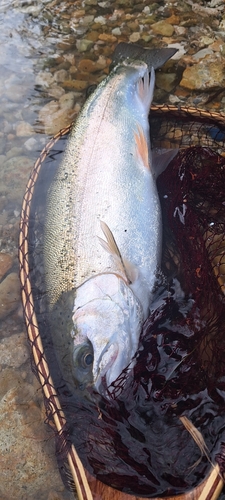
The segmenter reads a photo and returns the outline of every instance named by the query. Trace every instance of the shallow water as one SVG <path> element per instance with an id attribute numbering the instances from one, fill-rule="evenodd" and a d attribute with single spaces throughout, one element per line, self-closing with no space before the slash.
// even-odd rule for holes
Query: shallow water
<path id="1" fill-rule="evenodd" d="M 213 57 L 222 57 L 225 44 L 220 10 L 212 15 L 210 22 L 203 17 L 198 27 L 198 38 L 195 31 L 195 20 L 198 14 L 181 2 L 181 12 L 176 12 L 175 1 L 168 5 L 162 1 L 158 3 L 133 1 L 103 2 L 92 0 L 71 2 L 49 1 L 8 1 L 2 0 L 0 4 L 0 222 L 0 367 L 1 373 L 0 396 L 0 456 L 1 470 L 0 499 L 5 500 L 42 500 L 57 500 L 74 498 L 63 486 L 57 467 L 54 451 L 54 434 L 44 423 L 45 411 L 42 395 L 39 385 L 31 370 L 30 357 L 22 314 L 18 276 L 18 229 L 22 199 L 33 164 L 49 137 L 68 125 L 76 116 L 84 99 L 85 88 L 90 84 L 100 81 L 108 67 L 110 54 L 116 41 L 137 41 L 141 39 L 148 43 L 164 45 L 176 43 L 191 55 L 201 49 L 214 50 Z M 196 104 L 218 110 L 224 107 L 223 80 L 216 86 L 222 91 L 218 98 L 212 89 L 192 91 L 178 86 L 185 63 L 175 68 L 174 63 L 170 63 L 170 77 L 159 83 L 155 97 L 162 101 Z M 168 18 L 173 15 L 178 17 L 169 22 L 169 26 L 180 26 L 179 14 L 184 19 L 187 11 L 191 22 L 183 26 L 183 32 L 178 30 L 160 34 L 150 29 L 152 23 Z M 215 2 L 214 9 L 220 8 L 220 2 Z M 217 42 L 218 48 L 209 48 Z M 82 59 L 90 61 L 82 65 Z M 190 39 L 196 43 L 191 47 Z M 205 42 L 198 41 L 205 36 Z M 137 23 L 137 16 L 141 16 Z"/>

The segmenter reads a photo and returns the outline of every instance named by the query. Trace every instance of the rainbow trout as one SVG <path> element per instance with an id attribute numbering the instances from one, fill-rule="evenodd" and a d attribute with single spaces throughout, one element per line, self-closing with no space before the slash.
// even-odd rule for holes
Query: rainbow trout
<path id="1" fill-rule="evenodd" d="M 154 91 L 155 77 L 154 69 L 164 64 L 177 50 L 173 49 L 150 50 L 127 44 L 119 44 L 113 60 L 114 68 L 90 96 L 81 111 L 72 131 L 64 155 L 48 194 L 45 234 L 45 273 L 50 312 L 54 316 L 55 304 L 60 304 L 60 312 L 55 335 L 56 350 L 67 373 L 81 389 L 92 383 L 100 393 L 102 381 L 107 388 L 131 362 L 137 348 L 143 322 L 147 319 L 156 281 L 156 273 L 161 257 L 161 237 L 162 227 L 160 206 L 156 185 L 157 171 L 165 168 L 174 155 L 174 151 L 163 151 L 158 157 L 151 152 L 148 115 Z M 66 323 L 64 315 L 70 318 Z"/>

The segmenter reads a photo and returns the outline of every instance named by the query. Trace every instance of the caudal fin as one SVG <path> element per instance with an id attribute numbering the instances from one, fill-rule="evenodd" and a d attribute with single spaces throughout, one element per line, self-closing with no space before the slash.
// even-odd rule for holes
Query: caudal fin
<path id="1" fill-rule="evenodd" d="M 152 49 L 144 48 L 136 44 L 121 42 L 116 47 L 114 52 L 112 56 L 112 62 L 110 66 L 110 71 L 117 65 L 125 60 L 132 61 L 141 61 L 145 62 L 148 66 L 150 73 L 152 66 L 155 70 L 160 67 L 170 58 L 177 52 L 177 49 L 173 48 Z"/>

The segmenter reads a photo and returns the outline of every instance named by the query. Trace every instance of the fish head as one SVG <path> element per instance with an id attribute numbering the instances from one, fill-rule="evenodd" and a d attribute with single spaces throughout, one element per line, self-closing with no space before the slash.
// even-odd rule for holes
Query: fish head
<path id="1" fill-rule="evenodd" d="M 134 355 L 136 351 L 143 322 L 143 312 L 140 303 L 129 286 L 125 283 L 123 279 L 113 274 L 104 274 L 91 279 L 81 286 L 76 298 L 73 317 L 74 329 L 73 368 L 73 375 L 80 388 L 84 388 L 88 385 L 94 385 L 97 391 L 101 391 L 102 384 L 108 388 L 118 377 L 126 367 L 131 368 Z"/>

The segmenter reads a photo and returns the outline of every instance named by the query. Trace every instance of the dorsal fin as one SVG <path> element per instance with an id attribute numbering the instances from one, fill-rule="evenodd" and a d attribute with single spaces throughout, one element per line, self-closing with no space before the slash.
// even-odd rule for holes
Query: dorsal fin
<path id="1" fill-rule="evenodd" d="M 106 241 L 102 239 L 102 238 L 98 236 L 98 238 L 103 248 L 110 254 L 118 258 L 123 272 L 126 278 L 127 284 L 131 284 L 131 280 L 129 276 L 129 274 L 125 265 L 119 249 L 114 237 L 110 229 L 107 224 L 103 221 L 100 221 L 101 228 L 106 239 Z"/>

